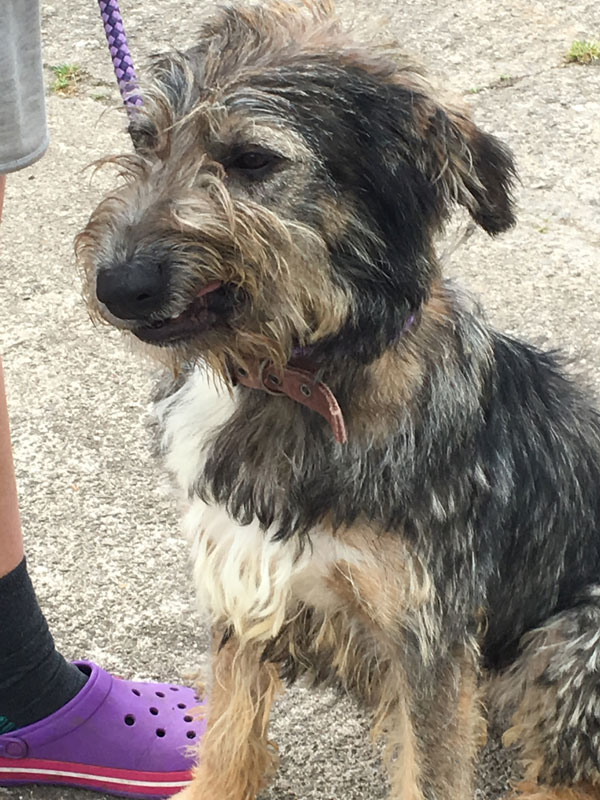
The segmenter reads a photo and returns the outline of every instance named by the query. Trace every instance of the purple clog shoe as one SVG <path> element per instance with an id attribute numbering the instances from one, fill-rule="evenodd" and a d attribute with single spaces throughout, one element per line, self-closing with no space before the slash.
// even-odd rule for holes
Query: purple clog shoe
<path id="1" fill-rule="evenodd" d="M 173 795 L 189 783 L 194 760 L 192 747 L 199 742 L 207 723 L 200 717 L 201 703 L 192 689 L 168 684 L 133 682 L 114 677 L 91 662 L 80 661 L 74 663 L 89 676 L 87 683 L 71 701 L 50 716 L 31 725 L 0 736 L 0 786 L 30 783 L 69 785 L 132 798 L 161 798 Z"/>

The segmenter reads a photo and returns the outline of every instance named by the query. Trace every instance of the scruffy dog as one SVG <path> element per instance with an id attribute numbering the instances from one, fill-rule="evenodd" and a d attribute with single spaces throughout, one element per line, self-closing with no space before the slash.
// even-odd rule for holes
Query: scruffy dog
<path id="1" fill-rule="evenodd" d="M 214 647 L 208 723 L 194 783 L 180 795 L 188 800 L 253 800 L 277 764 L 276 749 L 267 736 L 269 712 L 282 680 L 342 685 L 373 712 L 374 734 L 385 736 L 392 799 L 463 800 L 471 794 L 474 756 L 481 734 L 480 686 L 484 675 L 494 677 L 494 698 L 515 716 L 506 737 L 519 745 L 528 781 L 523 790 L 537 797 L 600 797 L 600 419 L 582 392 L 559 370 L 554 357 L 490 329 L 442 279 L 433 241 L 457 202 L 491 235 L 512 226 L 513 162 L 507 148 L 475 126 L 466 112 L 443 103 L 405 57 L 353 41 L 324 1 L 274 2 L 221 9 L 204 23 L 195 48 L 158 59 L 144 105 L 130 126 L 136 154 L 115 157 L 126 181 L 100 204 L 77 243 L 92 312 L 140 340 L 176 373 L 175 383 L 156 400 L 165 457 L 187 500 L 186 522 L 199 598 L 213 618 Z"/>

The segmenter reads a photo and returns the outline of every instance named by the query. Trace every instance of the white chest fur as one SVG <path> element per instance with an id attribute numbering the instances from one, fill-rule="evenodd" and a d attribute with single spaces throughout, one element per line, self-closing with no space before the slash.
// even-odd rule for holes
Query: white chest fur
<path id="1" fill-rule="evenodd" d="M 235 399 L 203 371 L 197 369 L 177 392 L 156 405 L 155 412 L 163 431 L 163 444 L 167 466 L 174 476 L 185 498 L 190 498 L 183 524 L 191 549 L 195 583 L 200 605 L 215 619 L 232 626 L 240 637 L 267 640 L 278 633 L 296 601 L 320 598 L 319 605 L 326 605 L 335 601 L 324 588 L 326 577 L 336 562 L 359 563 L 360 552 L 323 531 L 312 531 L 309 544 L 304 549 L 296 539 L 284 542 L 272 542 L 272 531 L 262 531 L 257 520 L 244 527 L 232 519 L 222 506 L 207 504 L 192 494 L 194 487 L 201 475 L 215 435 L 235 410 Z"/>

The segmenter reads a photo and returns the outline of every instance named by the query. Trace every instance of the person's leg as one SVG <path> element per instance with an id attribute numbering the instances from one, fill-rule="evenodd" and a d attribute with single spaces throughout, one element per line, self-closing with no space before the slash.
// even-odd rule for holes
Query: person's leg
<path id="1" fill-rule="evenodd" d="M 1 223 L 4 201 L 4 197 L 6 181 L 6 175 L 0 173 L 0 221 Z"/>
<path id="2" fill-rule="evenodd" d="M 12 454 L 1 358 L 0 360 L 0 579 L 18 566 L 24 556 L 22 535 L 18 508 L 16 482 L 14 476 Z M 6 176 L 0 173 L 0 223 L 2 218 Z"/>
<path id="3" fill-rule="evenodd" d="M 78 669 L 67 663 L 56 650 L 45 619 L 40 609 L 26 569 L 11 446 L 8 414 L 1 358 L 0 361 L 0 733 L 33 723 L 54 712 L 76 695 L 88 678 Z M 0 220 L 5 181 L 4 176 L 0 176 Z"/>
<path id="4" fill-rule="evenodd" d="M 171 795 L 190 782 L 193 759 L 188 753 L 190 744 L 201 739 L 205 724 L 193 719 L 189 712 L 200 702 L 192 689 L 183 686 L 119 680 L 88 660 L 71 665 L 57 652 L 28 575 L 24 555 L 10 440 L 8 413 L 0 361 L 0 787 L 27 783 L 68 785 L 131 796 L 152 798 Z M 42 66 L 39 0 L 0 0 L 0 201 L 0 220 L 6 179 L 3 174 L 23 169 L 41 158 L 48 144 Z"/>
<path id="5" fill-rule="evenodd" d="M 15 569 L 24 557 L 22 536 L 17 501 L 17 493 L 11 452 L 6 403 L 1 358 L 0 361 L 0 579 L 8 573 Z"/>
<path id="6" fill-rule="evenodd" d="M 175 685 L 118 680 L 91 662 L 67 663 L 55 646 L 29 577 L 25 559 L 11 446 L 7 403 L 0 357 L 0 787 L 29 783 L 51 783 L 140 797 L 170 796 L 189 783 L 193 761 L 188 746 L 201 740 L 206 724 L 190 715 L 199 700 L 193 689 Z M 5 180 L 0 174 L 0 220 Z"/>

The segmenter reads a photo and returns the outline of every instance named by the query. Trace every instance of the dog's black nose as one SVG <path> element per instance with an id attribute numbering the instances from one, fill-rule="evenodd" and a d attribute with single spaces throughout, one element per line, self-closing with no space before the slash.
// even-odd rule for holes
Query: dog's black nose
<path id="1" fill-rule="evenodd" d="M 145 261 L 135 259 L 131 262 L 99 270 L 96 280 L 96 293 L 98 300 L 104 304 L 113 315 L 121 319 L 132 320 L 144 320 L 160 309 L 166 298 L 166 282 L 161 265 L 151 260 Z"/>

